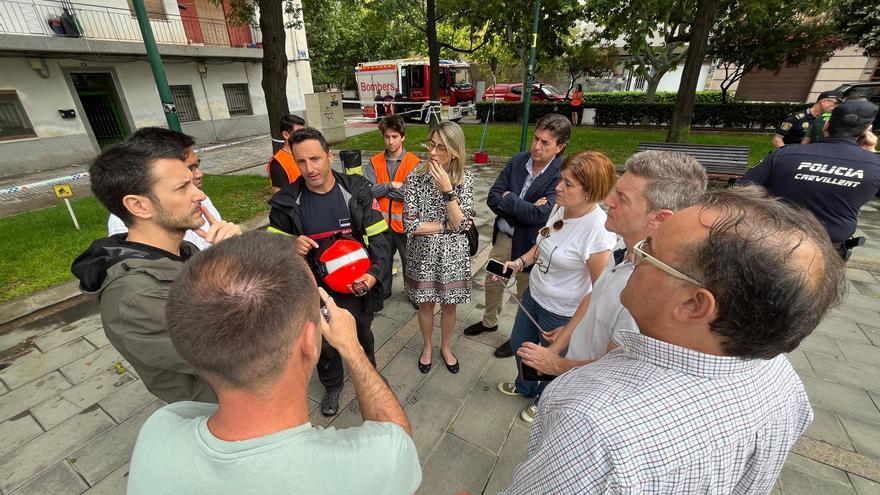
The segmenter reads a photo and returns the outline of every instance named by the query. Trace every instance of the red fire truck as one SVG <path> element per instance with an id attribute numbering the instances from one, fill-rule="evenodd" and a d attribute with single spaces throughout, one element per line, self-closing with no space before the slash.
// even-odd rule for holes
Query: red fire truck
<path id="1" fill-rule="evenodd" d="M 424 108 L 430 94 L 430 64 L 428 58 L 414 58 L 358 63 L 355 73 L 359 96 L 364 117 L 370 119 L 378 119 L 387 109 L 411 119 L 425 119 L 428 110 Z M 439 98 L 441 103 L 440 119 L 457 121 L 463 116 L 475 113 L 475 102 L 476 91 L 472 83 L 468 63 L 462 61 L 440 60 Z M 392 100 L 407 104 L 383 105 L 384 100 Z M 377 110 L 377 104 L 384 107 Z"/>

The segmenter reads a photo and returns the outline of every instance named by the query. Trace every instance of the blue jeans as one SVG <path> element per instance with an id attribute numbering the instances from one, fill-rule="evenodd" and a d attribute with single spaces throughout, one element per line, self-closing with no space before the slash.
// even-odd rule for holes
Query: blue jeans
<path id="1" fill-rule="evenodd" d="M 512 331 L 510 341 L 519 372 L 515 381 L 516 390 L 525 397 L 532 398 L 540 396 L 547 382 L 526 381 L 522 378 L 521 367 L 521 360 L 515 353 L 523 343 L 528 342 L 538 343 L 544 346 L 548 345 L 541 335 L 540 331 L 523 312 L 524 307 L 545 331 L 550 331 L 567 323 L 571 317 L 562 316 L 548 311 L 535 302 L 530 295 L 530 288 L 524 292 L 521 302 L 522 306 L 518 310 Z"/>

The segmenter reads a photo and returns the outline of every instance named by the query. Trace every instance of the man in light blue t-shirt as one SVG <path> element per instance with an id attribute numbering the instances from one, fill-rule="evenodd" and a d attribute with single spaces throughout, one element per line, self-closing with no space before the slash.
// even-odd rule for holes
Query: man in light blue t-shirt
<path id="1" fill-rule="evenodd" d="M 343 493 L 412 494 L 421 483 L 421 471 L 408 420 L 398 400 L 365 355 L 357 336 L 353 317 L 317 287 L 292 238 L 258 231 L 223 242 L 192 257 L 170 290 L 167 307 L 168 330 L 176 350 L 217 392 L 219 405 L 190 402 L 173 403 L 155 412 L 142 427 L 132 456 L 128 486 L 128 494 L 204 493 L 219 494 Z M 309 422 L 307 387 L 320 355 L 322 336 L 340 352 L 349 370 L 364 422 L 363 426 L 343 429 L 313 427 Z M 327 308 L 322 319 L 320 298 Z"/>

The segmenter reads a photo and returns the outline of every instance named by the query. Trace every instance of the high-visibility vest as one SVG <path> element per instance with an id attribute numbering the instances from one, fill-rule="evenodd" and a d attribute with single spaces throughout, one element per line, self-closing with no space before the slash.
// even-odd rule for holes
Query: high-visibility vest
<path id="1" fill-rule="evenodd" d="M 281 164 L 287 175 L 290 184 L 294 182 L 301 176 L 301 174 L 292 154 L 286 151 L 282 148 L 277 151 L 273 158 Z M 272 160 L 267 165 L 267 172 L 271 178 L 271 166 Z"/>
<path id="2" fill-rule="evenodd" d="M 403 216 L 403 202 L 383 196 L 377 199 L 382 214 L 388 224 L 395 232 L 404 233 Z M 420 162 L 419 158 L 410 152 L 406 152 L 395 174 L 393 182 L 404 182 L 406 178 Z M 385 152 L 372 156 L 371 163 L 375 172 L 377 184 L 391 182 L 386 164 Z"/>

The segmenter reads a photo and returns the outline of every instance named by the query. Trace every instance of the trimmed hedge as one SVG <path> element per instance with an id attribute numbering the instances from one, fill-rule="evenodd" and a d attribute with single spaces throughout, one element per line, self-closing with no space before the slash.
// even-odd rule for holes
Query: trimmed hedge
<path id="1" fill-rule="evenodd" d="M 762 129 L 774 128 L 790 114 L 805 108 L 804 104 L 786 103 L 699 103 L 694 106 L 692 126 L 699 127 Z M 643 117 L 647 117 L 648 122 L 656 127 L 670 125 L 674 104 L 670 103 L 617 103 L 593 105 L 596 110 L 595 122 L 596 126 L 640 125 Z"/>
<path id="2" fill-rule="evenodd" d="M 628 91 L 624 92 L 590 92 L 584 94 L 584 101 L 587 106 L 605 103 L 642 103 L 646 101 L 646 93 L 642 91 Z M 696 91 L 696 103 L 721 103 L 721 91 Z M 654 103 L 674 103 L 678 92 L 656 92 Z M 733 96 L 732 91 L 729 96 Z"/>
<path id="3" fill-rule="evenodd" d="M 568 102 L 559 103 L 537 102 L 532 102 L 530 106 L 529 118 L 529 122 L 533 123 L 543 116 L 549 113 L 558 113 L 565 116 L 570 116 L 572 111 L 571 106 Z M 519 102 L 495 102 L 495 113 L 493 121 L 500 122 L 517 122 L 522 120 L 522 104 Z M 487 115 L 490 111 L 492 106 L 492 102 L 481 102 L 476 102 L 476 110 L 477 118 L 482 121 L 486 120 Z"/>

